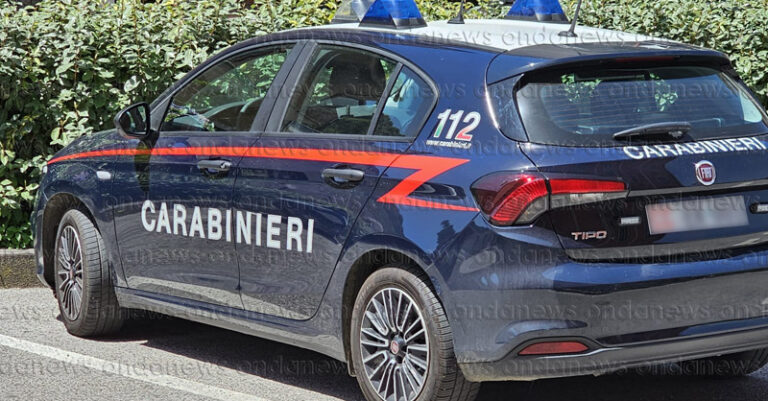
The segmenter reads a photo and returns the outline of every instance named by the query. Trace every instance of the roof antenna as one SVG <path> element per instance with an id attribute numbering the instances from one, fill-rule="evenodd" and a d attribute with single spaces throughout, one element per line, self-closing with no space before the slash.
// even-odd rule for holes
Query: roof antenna
<path id="1" fill-rule="evenodd" d="M 461 3 L 459 12 L 457 16 L 448 21 L 449 24 L 465 24 L 464 17 L 466 0 L 461 0 Z"/>
<path id="2" fill-rule="evenodd" d="M 563 37 L 574 38 L 578 36 L 575 32 L 576 27 L 581 6 L 583 0 L 579 0 L 576 7 L 574 16 L 571 22 L 570 30 L 559 32 L 559 36 Z"/>

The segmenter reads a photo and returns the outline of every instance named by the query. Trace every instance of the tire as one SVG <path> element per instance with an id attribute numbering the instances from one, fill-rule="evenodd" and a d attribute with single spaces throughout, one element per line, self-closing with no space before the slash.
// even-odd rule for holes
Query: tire
<path id="1" fill-rule="evenodd" d="M 119 330 L 123 322 L 125 314 L 118 304 L 111 281 L 105 247 L 100 233 L 88 217 L 81 210 L 72 209 L 65 213 L 60 222 L 58 227 L 54 252 L 55 284 L 54 290 L 58 301 L 61 317 L 68 332 L 76 336 L 89 337 L 110 334 Z"/>
<path id="2" fill-rule="evenodd" d="M 755 372 L 760 369 L 768 363 L 768 349 L 760 349 L 738 353 L 689 361 L 679 362 L 678 365 L 684 375 L 711 377 L 736 377 L 748 375 Z"/>
<path id="3" fill-rule="evenodd" d="M 443 307 L 431 289 L 426 275 L 419 270 L 405 267 L 387 267 L 376 271 L 363 284 L 357 296 L 352 313 L 350 339 L 351 359 L 358 382 L 367 400 L 372 401 L 392 400 L 397 401 L 415 400 L 422 401 L 470 401 L 476 398 L 480 384 L 467 381 L 458 367 L 454 354 L 452 333 Z M 385 304 L 389 305 L 386 310 L 382 309 Z M 400 311 L 396 314 L 389 311 Z M 392 388 L 398 389 L 396 394 Z"/>

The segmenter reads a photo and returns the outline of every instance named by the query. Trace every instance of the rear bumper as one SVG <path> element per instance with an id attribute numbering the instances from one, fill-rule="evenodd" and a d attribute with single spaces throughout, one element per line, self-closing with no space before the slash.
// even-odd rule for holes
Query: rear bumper
<path id="1" fill-rule="evenodd" d="M 599 347 L 582 354 L 561 356 L 521 357 L 514 353 L 498 361 L 492 362 L 459 364 L 468 381 L 533 380 L 537 379 L 584 375 L 598 375 L 628 369 L 664 363 L 702 358 L 768 347 L 768 320 L 760 319 L 762 327 L 719 334 L 645 344 L 610 347 Z"/>
<path id="2" fill-rule="evenodd" d="M 480 220 L 473 231 L 467 233 L 461 252 L 438 261 L 439 277 L 444 279 L 438 286 L 453 332 L 454 347 L 457 361 L 468 378 L 475 381 L 524 380 L 610 372 L 630 367 L 703 357 L 768 347 L 768 251 L 742 253 L 730 258 L 672 263 L 581 263 L 569 258 L 550 231 L 527 228 L 486 228 Z M 529 344 L 555 340 L 579 340 L 590 348 L 582 354 L 564 356 L 520 356 L 519 352 Z"/>
<path id="3" fill-rule="evenodd" d="M 690 359 L 768 347 L 768 269 L 711 276 L 695 277 L 591 287 L 535 288 L 491 292 L 483 296 L 476 292 L 461 293 L 461 306 L 491 298 L 494 309 L 480 316 L 471 309 L 448 310 L 459 328 L 454 335 L 457 359 L 467 378 L 477 381 L 527 380 L 589 374 L 600 374 L 637 366 Z M 563 356 L 519 356 L 520 351 L 534 342 L 576 340 L 588 346 L 589 350 L 579 354 Z M 596 269 L 610 270 L 610 266 Z"/>

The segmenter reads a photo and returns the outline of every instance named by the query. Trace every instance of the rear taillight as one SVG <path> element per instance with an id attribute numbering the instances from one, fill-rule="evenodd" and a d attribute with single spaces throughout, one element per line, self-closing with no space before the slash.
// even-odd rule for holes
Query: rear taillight
<path id="1" fill-rule="evenodd" d="M 606 200 L 626 195 L 626 185 L 620 181 L 565 178 L 552 178 L 548 179 L 539 173 L 509 173 L 504 172 L 491 174 L 480 179 L 472 185 L 471 190 L 481 210 L 492 224 L 503 226 L 528 224 L 532 222 L 543 213 L 553 207 L 562 207 L 566 206 Z"/>
<path id="2" fill-rule="evenodd" d="M 496 173 L 484 177 L 473 184 L 471 190 L 481 210 L 493 224 L 506 226 L 518 223 L 521 224 L 526 222 L 526 217 L 521 218 L 529 208 L 534 209 L 540 209 L 540 213 L 535 210 L 526 214 L 535 214 L 534 218 L 548 208 L 548 191 L 545 179 L 540 175 L 533 173 L 514 174 L 504 173 Z"/>

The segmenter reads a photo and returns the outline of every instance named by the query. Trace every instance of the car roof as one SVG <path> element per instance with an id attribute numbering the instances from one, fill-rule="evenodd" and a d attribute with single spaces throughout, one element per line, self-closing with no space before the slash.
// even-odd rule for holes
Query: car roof
<path id="1" fill-rule="evenodd" d="M 452 24 L 446 21 L 429 22 L 425 27 L 398 30 L 382 27 L 361 26 L 354 23 L 332 24 L 302 31 L 318 34 L 343 31 L 355 35 L 355 40 L 369 40 L 374 36 L 379 41 L 398 41 L 417 46 L 439 46 L 443 44 L 493 52 L 496 56 L 489 68 L 487 77 L 490 84 L 511 76 L 533 70 L 552 66 L 612 58 L 656 57 L 663 56 L 693 57 L 712 60 L 725 64 L 729 63 L 728 57 L 720 52 L 661 38 L 626 32 L 577 25 L 575 29 L 576 37 L 567 37 L 560 34 L 570 28 L 570 24 L 504 19 L 486 20 L 465 20 L 465 24 Z"/>
<path id="2" fill-rule="evenodd" d="M 361 26 L 355 23 L 333 24 L 312 28 L 317 30 L 328 29 L 345 29 L 378 33 L 389 32 L 400 36 L 409 35 L 426 40 L 448 41 L 463 44 L 468 46 L 494 50 L 498 52 L 505 52 L 530 46 L 545 45 L 569 45 L 591 43 L 620 43 L 659 40 L 650 36 L 578 25 L 574 30 L 578 37 L 572 38 L 561 36 L 560 33 L 569 29 L 569 25 L 561 23 L 545 23 L 534 21 L 499 19 L 493 20 L 489 19 L 471 20 L 467 19 L 464 24 L 452 24 L 446 21 L 429 22 L 425 27 L 395 30 L 390 28 L 384 27 Z"/>
<path id="3" fill-rule="evenodd" d="M 466 61 L 464 68 L 479 67 L 486 76 L 488 83 L 493 83 L 528 71 L 560 65 L 620 57 L 655 57 L 663 55 L 716 59 L 725 64 L 729 63 L 727 56 L 719 52 L 665 39 L 638 34 L 579 25 L 575 27 L 576 38 L 561 36 L 560 32 L 569 30 L 570 24 L 504 19 L 467 19 L 464 24 L 452 24 L 446 21 L 432 21 L 422 28 L 396 29 L 385 27 L 365 26 L 355 23 L 330 24 L 321 26 L 298 28 L 279 32 L 246 41 L 234 46 L 229 51 L 254 43 L 287 40 L 329 40 L 342 43 L 354 43 L 383 47 L 413 61 L 432 76 L 442 75 L 449 80 L 454 79 L 458 60 Z M 433 63 L 434 54 L 431 50 L 441 51 L 453 63 Z"/>

